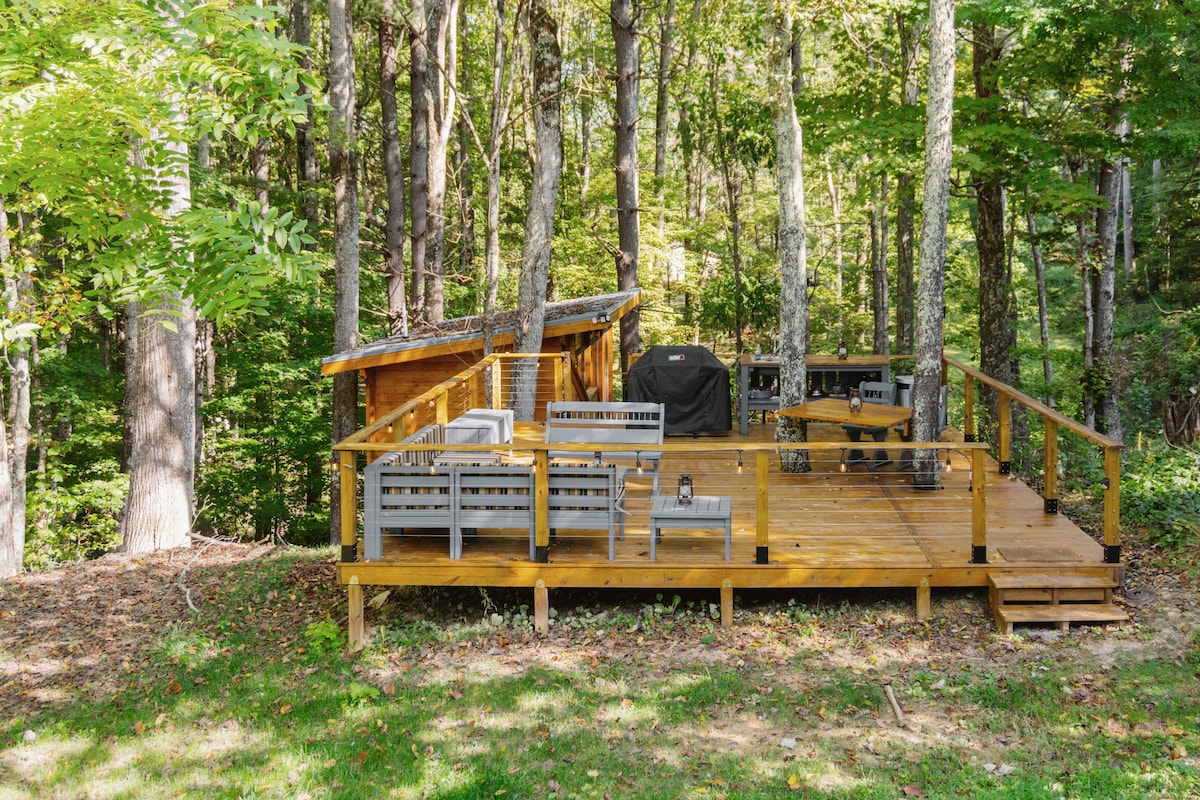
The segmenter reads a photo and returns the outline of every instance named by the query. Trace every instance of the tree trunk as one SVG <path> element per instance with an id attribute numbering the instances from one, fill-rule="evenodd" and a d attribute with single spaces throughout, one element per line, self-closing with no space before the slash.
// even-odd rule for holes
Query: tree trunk
<path id="1" fill-rule="evenodd" d="M 457 97 L 457 80 L 458 0 L 435 0 L 428 4 L 427 29 L 429 68 L 425 81 L 428 132 L 427 141 L 427 220 L 424 300 L 425 318 L 433 323 L 444 319 L 444 297 L 447 161 L 449 142 L 454 125 Z"/>
<path id="2" fill-rule="evenodd" d="M 476 259 L 476 228 L 474 204 L 474 166 L 472 132 L 468 121 L 464 113 L 455 126 L 455 148 L 454 169 L 459 227 L 458 268 L 460 276 L 478 287 L 479 282 L 475 267 Z M 472 82 L 473 72 L 468 66 L 471 62 L 464 58 L 459 78 L 463 96 L 471 98 L 473 90 Z M 460 3 L 458 7 L 458 36 L 464 41 L 469 41 L 468 34 L 469 17 L 465 5 Z"/>
<path id="3" fill-rule="evenodd" d="M 30 440 L 30 340 L 18 340 L 8 344 L 6 351 L 9 373 L 9 404 L 6 409 L 0 394 L 0 444 L 4 449 L 0 456 L 0 580 L 21 573 L 23 566 L 23 555 L 26 538 L 27 459 Z M 7 211 L 0 196 L 0 267 L 4 272 L 5 293 L 8 299 L 6 314 L 8 321 L 15 324 L 28 321 L 31 304 L 32 281 L 29 274 L 13 270 L 7 220 Z"/>
<path id="4" fill-rule="evenodd" d="M 790 13 L 786 9 L 773 8 L 771 67 L 772 108 L 777 155 L 777 174 L 779 198 L 779 247 L 781 286 L 780 338 L 780 375 L 779 398 L 781 407 L 790 407 L 806 400 L 806 360 L 808 324 L 807 293 L 807 250 L 803 172 L 803 134 L 795 109 L 795 94 L 799 84 L 793 81 L 793 26 Z M 779 417 L 775 436 L 779 442 L 807 442 L 806 423 L 790 417 Z M 787 472 L 807 472 L 811 468 L 806 452 L 781 451 L 781 469 Z"/>
<path id="5" fill-rule="evenodd" d="M 1042 401 L 1053 408 L 1055 403 L 1053 390 L 1053 368 L 1050 356 L 1050 343 L 1045 275 L 1045 268 L 1032 211 L 1026 211 L 1026 225 L 1029 233 L 1031 256 L 1034 264 L 1038 303 L 1039 336 L 1042 352 L 1043 375 L 1046 391 Z M 1025 194 L 1028 198 L 1028 188 Z"/>
<path id="6" fill-rule="evenodd" d="M 359 216 L 357 186 L 358 161 L 354 122 L 355 100 L 353 37 L 349 0 L 329 0 L 330 38 L 329 88 L 330 128 L 328 151 L 329 164 L 334 183 L 334 259 L 335 269 L 334 352 L 344 352 L 358 345 L 359 265 Z M 332 403 L 332 441 L 338 443 L 357 429 L 357 371 L 350 371 L 334 375 Z M 341 540 L 340 491 L 340 476 L 334 473 L 331 483 L 331 544 L 339 544 Z"/>
<path id="7" fill-rule="evenodd" d="M 1016 326 L 1009 300 L 1010 283 L 1006 255 L 1004 189 L 999 177 L 1004 156 L 996 146 L 987 144 L 985 140 L 974 161 L 983 167 L 972 172 L 976 203 L 976 242 L 979 261 L 979 314 L 980 370 L 989 376 L 1009 385 L 1013 383 L 1011 361 L 1016 347 Z M 975 93 L 981 110 L 977 116 L 977 123 L 984 128 L 993 122 L 991 109 L 999 92 L 997 82 L 1003 47 L 996 37 L 996 26 L 983 22 L 975 22 L 973 26 L 973 74 Z M 996 442 L 999 397 L 996 391 L 985 385 L 980 390 L 981 406 L 987 410 L 979 428 L 983 441 Z"/>
<path id="8" fill-rule="evenodd" d="M 896 352 L 909 355 L 914 352 L 915 298 L 914 263 L 914 244 L 916 193 L 916 179 L 910 171 L 906 170 L 897 175 L 896 244 L 897 252 Z M 920 20 L 911 21 L 898 14 L 897 23 L 900 45 L 901 71 L 901 105 L 907 107 L 916 107 L 919 102 L 919 78 L 917 64 L 924 25 Z M 905 142 L 905 155 L 910 155 L 915 159 L 916 144 Z"/>
<path id="9" fill-rule="evenodd" d="M 1123 426 L 1119 409 L 1114 343 L 1115 287 L 1116 268 L 1115 253 L 1120 186 L 1120 166 L 1113 161 L 1105 160 L 1100 165 L 1099 193 L 1107 204 L 1097 211 L 1096 220 L 1099 266 L 1095 278 L 1093 301 L 1095 320 L 1093 352 L 1094 364 L 1090 385 L 1093 390 L 1093 400 L 1096 411 L 1096 425 L 1098 430 L 1119 441 L 1123 440 Z"/>
<path id="10" fill-rule="evenodd" d="M 380 96 L 383 161 L 386 188 L 387 206 L 384 227 L 384 251 L 389 329 L 392 334 L 408 334 L 409 326 L 404 265 L 405 208 L 404 166 L 399 137 L 399 107 L 396 89 L 399 67 L 399 53 L 403 43 L 397 33 L 395 0 L 382 0 L 379 23 L 380 63 Z"/>
<path id="11" fill-rule="evenodd" d="M 639 113 L 639 62 L 637 16 L 632 11 L 632 0 L 611 0 L 610 15 L 616 60 L 616 103 L 614 111 L 614 155 L 619 246 L 616 262 L 618 290 L 625 291 L 639 287 L 639 202 L 637 142 L 637 125 Z M 621 373 L 627 374 L 631 355 L 641 351 L 640 320 L 636 306 L 620 319 L 621 359 Z"/>
<path id="12" fill-rule="evenodd" d="M 315 239 L 320 228 L 320 202 L 316 185 L 319 179 L 319 169 L 313 132 L 315 106 L 309 89 L 301 82 L 297 91 L 304 99 L 307 112 L 304 120 L 296 126 L 297 169 L 299 189 L 302 194 L 307 232 L 314 237 L 314 242 L 304 245 L 304 249 L 315 250 L 317 246 Z M 313 65 L 311 46 L 311 17 L 310 0 L 292 0 L 290 22 L 292 41 L 303 48 L 296 56 L 302 72 L 311 73 Z"/>
<path id="13" fill-rule="evenodd" d="M 842 200 L 840 174 L 835 176 L 835 168 L 826 152 L 825 165 L 832 220 L 835 276 L 834 286 L 838 317 L 837 324 L 840 339 L 844 335 L 843 289 L 845 258 L 842 223 Z"/>
<path id="14" fill-rule="evenodd" d="M 428 24 L 425 0 L 410 0 L 410 100 L 411 104 L 409 160 L 410 164 L 411 285 L 410 290 L 410 310 L 414 323 L 426 319 L 425 296 L 428 213 L 428 153 L 429 115 L 427 86 L 430 57 L 428 46 Z"/>
<path id="15" fill-rule="evenodd" d="M 930 64 L 925 139 L 925 175 L 916 303 L 913 435 L 917 442 L 937 441 L 940 414 L 944 305 L 945 261 L 949 204 L 955 62 L 954 0 L 930 0 Z M 924 449 L 917 453 L 914 486 L 933 488 L 940 485 L 940 464 L 936 450 Z"/>
<path id="16" fill-rule="evenodd" d="M 871 214 L 872 240 L 872 305 L 874 326 L 873 353 L 890 354 L 889 288 L 887 265 L 887 254 L 888 204 L 887 200 L 888 176 L 884 172 L 879 178 L 879 186 Z"/>
<path id="17" fill-rule="evenodd" d="M 530 153 L 533 163 L 533 179 L 526 223 L 518 307 L 519 315 L 514 347 L 517 352 L 536 353 L 541 351 L 552 234 L 563 160 L 561 121 L 561 102 L 562 58 L 558 40 L 557 23 L 540 0 L 531 0 L 526 10 L 526 25 L 530 41 L 533 78 L 532 117 L 536 138 L 536 149 Z M 536 397 L 536 360 L 514 364 L 512 405 L 516 418 L 524 420 L 533 420 Z"/>
<path id="18" fill-rule="evenodd" d="M 507 56 L 506 23 L 506 0 L 495 0 L 495 25 L 493 38 L 492 87 L 490 115 L 489 149 L 487 159 L 487 201 L 485 271 L 486 292 L 483 323 L 484 355 L 493 352 L 493 333 L 498 293 L 500 265 L 500 243 L 499 239 L 501 187 L 500 178 L 500 155 L 513 91 L 511 82 L 505 81 Z"/>
<path id="19" fill-rule="evenodd" d="M 655 184 L 658 213 L 657 231 L 661 246 L 665 243 L 666 229 L 665 197 L 666 187 L 669 105 L 669 88 L 671 73 L 671 63 L 675 24 L 676 0 L 667 0 L 661 16 L 656 105 L 655 132 Z"/>

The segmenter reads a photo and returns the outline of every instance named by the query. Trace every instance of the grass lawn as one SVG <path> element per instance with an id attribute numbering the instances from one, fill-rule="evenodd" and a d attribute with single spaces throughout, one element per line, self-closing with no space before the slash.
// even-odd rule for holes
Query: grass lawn
<path id="1" fill-rule="evenodd" d="M 735 628 L 723 629 L 714 621 L 716 596 L 551 592 L 556 614 L 549 636 L 534 634 L 526 595 L 475 590 L 406 590 L 372 594 L 371 643 L 361 654 L 344 650 L 344 593 L 332 583 L 331 552 L 232 546 L 134 559 L 120 556 L 0 583 L 0 800 L 12 798 L 904 798 L 1200 798 L 1200 690 L 1195 587 L 1182 572 L 1145 568 L 1129 594 L 1134 621 L 1124 626 L 999 635 L 991 624 L 982 593 L 934 594 L 934 619 L 913 620 L 910 593 L 778 593 L 739 596 Z"/>

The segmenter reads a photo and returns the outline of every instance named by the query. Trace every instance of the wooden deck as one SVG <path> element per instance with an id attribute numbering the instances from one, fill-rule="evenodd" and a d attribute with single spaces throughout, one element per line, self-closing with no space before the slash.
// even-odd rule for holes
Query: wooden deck
<path id="1" fill-rule="evenodd" d="M 607 536 L 601 532 L 558 532 L 551 543 L 549 564 L 530 562 L 527 533 L 483 530 L 464 538 L 463 558 L 451 561 L 445 532 L 385 537 L 383 559 L 339 563 L 340 582 L 354 585 L 436 585 L 534 587 L 536 600 L 544 605 L 546 590 L 563 587 L 675 589 L 717 588 L 731 615 L 733 590 L 767 588 L 865 588 L 910 587 L 916 590 L 917 615 L 928 614 L 931 588 L 988 586 L 989 575 L 1009 573 L 1090 576 L 1120 580 L 1121 564 L 1104 563 L 1104 547 L 1063 515 L 1044 513 L 1044 498 L 987 460 L 987 563 L 973 563 L 971 470 L 964 453 L 951 453 L 952 470 L 943 473 L 943 490 L 915 490 L 911 472 L 897 470 L 894 463 L 874 470 L 860 463 L 841 470 L 842 451 L 833 450 L 813 460 L 809 474 L 781 473 L 775 453 L 770 456 L 767 563 L 761 563 L 756 517 L 757 495 L 754 457 L 748 455 L 738 470 L 739 446 L 773 441 L 774 425 L 755 423 L 748 435 L 670 436 L 667 443 L 693 443 L 702 449 L 684 454 L 667 452 L 660 465 L 662 491 L 673 493 L 681 472 L 690 474 L 697 494 L 732 497 L 732 555 L 725 562 L 722 530 L 667 530 L 657 548 L 657 561 L 649 561 L 650 476 L 641 481 L 631 473 L 624 541 L 618 541 L 614 561 L 607 559 Z M 841 426 L 812 423 L 809 440 L 845 442 Z M 542 426 L 519 423 L 515 449 L 542 443 Z M 860 447 L 870 456 L 875 442 L 863 442 Z M 942 440 L 953 447 L 952 430 Z"/>

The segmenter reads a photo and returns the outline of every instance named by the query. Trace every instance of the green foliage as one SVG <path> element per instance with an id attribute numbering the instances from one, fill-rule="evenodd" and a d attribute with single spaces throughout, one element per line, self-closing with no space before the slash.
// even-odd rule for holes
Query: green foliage
<path id="1" fill-rule="evenodd" d="M 1146 530 L 1149 539 L 1160 545 L 1175 548 L 1194 545 L 1200 538 L 1200 450 L 1157 445 L 1145 452 L 1135 451 L 1123 467 L 1121 485 L 1123 522 Z"/>
<path id="2" fill-rule="evenodd" d="M 327 657 L 343 648 L 344 636 L 339 625 L 331 620 L 326 619 L 321 621 L 313 622 L 306 626 L 304 636 L 310 650 L 318 657 Z"/>

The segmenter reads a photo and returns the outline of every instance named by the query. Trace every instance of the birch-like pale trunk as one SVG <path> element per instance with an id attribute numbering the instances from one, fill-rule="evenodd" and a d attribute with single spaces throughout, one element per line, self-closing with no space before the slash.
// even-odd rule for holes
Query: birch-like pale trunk
<path id="1" fill-rule="evenodd" d="M 1034 265 L 1038 307 L 1039 336 L 1042 352 L 1043 379 L 1046 386 L 1046 391 L 1042 401 L 1053 408 L 1055 404 L 1053 390 L 1053 368 L 1050 356 L 1050 343 L 1047 296 L 1045 278 L 1045 266 L 1040 245 L 1037 236 L 1035 220 L 1032 211 L 1026 211 L 1025 220 L 1030 242 L 1031 257 Z M 1025 191 L 1027 198 L 1029 193 L 1027 187 Z"/>
<path id="2" fill-rule="evenodd" d="M 358 160 L 355 130 L 355 75 L 350 0 L 327 0 L 330 24 L 329 101 L 330 131 L 328 149 L 329 167 L 334 187 L 334 247 L 335 287 L 334 352 L 343 352 L 358 346 L 359 320 L 359 211 L 357 187 Z M 357 429 L 358 371 L 337 373 L 333 379 L 331 440 L 336 443 L 349 436 Z M 337 545 L 341 542 L 340 476 L 334 473 L 331 482 L 331 543 Z"/>
<path id="3" fill-rule="evenodd" d="M 788 407 L 806 401 L 806 360 L 808 325 L 807 290 L 807 251 L 803 173 L 803 134 L 795 109 L 796 84 L 793 79 L 793 24 L 790 12 L 785 8 L 774 8 L 771 47 L 771 100 L 777 156 L 777 175 L 779 198 L 779 250 L 781 283 L 780 336 L 780 376 L 779 397 L 780 407 Z M 780 416 L 777 423 L 776 437 L 779 442 L 807 442 L 806 424 L 794 418 Z M 808 472 L 811 468 L 807 453 L 800 451 L 781 451 L 781 468 L 786 472 Z"/>
<path id="4" fill-rule="evenodd" d="M 888 176 L 886 172 L 879 176 L 879 185 L 875 195 L 871 216 L 872 238 L 872 290 L 873 336 L 872 351 L 878 354 L 890 354 L 890 324 L 889 315 L 890 303 L 887 265 L 888 237 Z"/>
<path id="5" fill-rule="evenodd" d="M 397 32 L 395 0 L 382 0 L 379 22 L 380 77 L 380 117 L 382 128 L 382 148 L 387 206 L 384 223 L 384 255 L 389 329 L 392 334 L 408 334 L 409 326 L 404 258 L 405 225 L 406 221 L 404 170 L 404 161 L 399 139 L 399 105 L 396 93 L 398 78 L 400 49 L 403 45 L 403 37 Z"/>
<path id="6" fill-rule="evenodd" d="M 930 58 L 925 140 L 925 174 L 922 215 L 922 228 L 918 269 L 916 302 L 913 436 L 919 442 L 935 441 L 938 437 L 942 367 L 945 268 L 952 147 L 955 58 L 954 0 L 930 0 Z M 932 489 L 940 485 L 940 464 L 936 450 L 922 449 L 916 453 L 915 486 Z"/>
<path id="7" fill-rule="evenodd" d="M 458 0 L 436 0 L 428 4 L 427 51 L 429 62 L 425 83 L 428 134 L 426 155 L 427 207 L 424 302 L 425 318 L 434 323 L 444 319 L 444 297 L 447 165 L 449 142 L 453 131 L 457 99 Z"/>
<path id="8" fill-rule="evenodd" d="M 617 286 L 622 292 L 639 287 L 639 221 L 640 217 L 638 148 L 639 80 L 638 13 L 633 10 L 633 0 L 611 0 L 610 19 L 615 48 L 616 74 L 616 99 L 614 111 L 614 157 L 619 248 L 616 257 Z M 640 316 L 636 306 L 620 318 L 620 361 L 622 374 L 627 374 L 631 355 L 641 351 Z"/>
<path id="9" fill-rule="evenodd" d="M 507 69 L 506 0 L 494 0 L 495 25 L 493 35 L 492 86 L 490 114 L 490 127 L 487 160 L 487 199 L 485 245 L 485 301 L 483 319 L 484 355 L 493 353 L 494 320 L 497 308 L 500 265 L 500 212 L 501 186 L 500 155 L 513 91 L 511 81 L 506 81 Z"/>
<path id="10" fill-rule="evenodd" d="M 526 221 L 518 304 L 518 320 L 514 348 L 516 352 L 537 353 L 541 350 L 554 218 L 558 198 L 563 160 L 561 109 L 562 57 L 558 37 L 558 25 L 541 0 L 531 0 L 525 10 L 525 21 L 530 43 L 532 78 L 532 117 L 536 147 L 531 153 L 533 177 Z M 531 360 L 514 363 L 512 405 L 516 419 L 533 420 L 536 400 L 537 362 Z"/>
<path id="11" fill-rule="evenodd" d="M 11 342 L 4 353 L 9 369 L 9 387 L 7 400 L 0 394 L 0 473 L 0 580 L 21 573 L 23 566 L 23 554 L 26 538 L 27 504 L 27 461 L 31 430 L 30 361 L 30 341 Z M 32 283 L 28 273 L 12 271 L 11 247 L 8 235 L 7 214 L 2 197 L 0 197 L 0 265 L 4 272 L 4 288 L 6 299 L 6 316 L 13 322 L 24 321 L 28 316 L 31 300 Z"/>
<path id="12" fill-rule="evenodd" d="M 303 205 L 307 232 L 316 237 L 316 232 L 320 230 L 320 202 L 316 187 L 319 177 L 319 169 L 314 132 L 315 105 L 310 89 L 302 83 L 296 89 L 304 99 L 306 111 L 304 119 L 296 125 L 297 184 L 303 198 Z M 290 8 L 290 40 L 302 48 L 296 55 L 297 62 L 302 72 L 311 73 L 313 66 L 311 43 L 311 0 L 292 0 Z M 315 250 L 317 246 L 315 242 L 303 245 L 305 250 Z"/>

